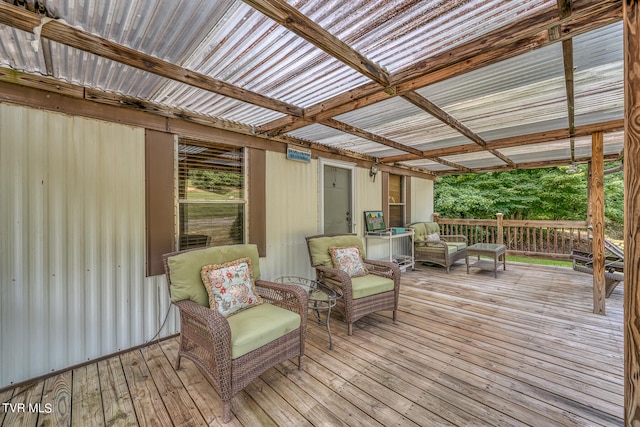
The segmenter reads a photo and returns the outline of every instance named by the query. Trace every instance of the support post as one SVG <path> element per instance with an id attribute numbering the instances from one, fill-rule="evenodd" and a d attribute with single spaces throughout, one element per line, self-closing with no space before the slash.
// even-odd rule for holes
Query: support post
<path id="1" fill-rule="evenodd" d="M 624 285 L 624 335 L 625 387 L 624 398 L 625 426 L 634 426 L 640 424 L 640 292 L 638 280 L 640 275 L 640 75 L 640 13 L 638 0 L 633 1 L 623 1 L 624 84 L 625 100 L 624 181 L 624 219 L 625 276 Z"/>
<path id="2" fill-rule="evenodd" d="M 504 244 L 504 236 L 503 217 L 504 215 L 501 213 L 496 213 L 497 221 L 497 244 Z"/>
<path id="3" fill-rule="evenodd" d="M 592 133 L 592 149 L 590 197 L 591 209 L 592 216 L 589 222 L 592 227 L 593 277 L 593 313 L 606 315 L 605 268 L 604 217 L 604 135 L 602 131 Z"/>

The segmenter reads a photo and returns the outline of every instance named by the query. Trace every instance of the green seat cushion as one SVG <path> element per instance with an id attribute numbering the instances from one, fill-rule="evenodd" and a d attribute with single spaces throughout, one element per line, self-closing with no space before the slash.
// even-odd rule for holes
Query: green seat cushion
<path id="1" fill-rule="evenodd" d="M 436 247 L 422 246 L 424 247 L 416 247 L 416 251 L 421 252 L 437 255 L 441 253 L 443 257 L 444 255 L 443 248 L 442 246 Z M 449 254 L 453 254 L 457 252 L 458 250 L 456 246 L 447 244 L 446 246 Z"/>
<path id="2" fill-rule="evenodd" d="M 300 316 L 293 312 L 271 304 L 265 303 L 239 312 L 227 318 L 231 330 L 232 352 L 232 359 L 235 359 L 252 351 L 300 327 L 301 321 Z"/>
<path id="3" fill-rule="evenodd" d="M 446 242 L 446 243 L 448 247 L 452 247 L 452 246 L 456 248 L 456 250 L 461 250 L 466 248 L 466 243 L 464 242 Z"/>
<path id="4" fill-rule="evenodd" d="M 353 299 L 356 299 L 389 291 L 394 290 L 394 281 L 391 279 L 371 274 L 365 276 L 352 278 L 352 293 Z"/>
<path id="5" fill-rule="evenodd" d="M 314 267 L 322 265 L 329 267 L 333 267 L 333 264 L 331 256 L 328 249 L 333 246 L 342 248 L 343 247 L 357 246 L 363 259 L 366 258 L 362 239 L 356 235 L 341 235 L 339 236 L 324 236 L 310 239 L 308 243 L 311 260 Z"/>
<path id="6" fill-rule="evenodd" d="M 201 270 L 203 266 L 211 264 L 221 264 L 247 257 L 251 258 L 252 275 L 254 280 L 260 280 L 259 257 L 256 244 L 242 244 L 240 245 L 232 245 L 220 246 L 185 252 L 168 258 L 171 283 L 171 300 L 175 302 L 183 300 L 191 300 L 205 307 L 209 307 L 209 297 L 201 277 Z"/>

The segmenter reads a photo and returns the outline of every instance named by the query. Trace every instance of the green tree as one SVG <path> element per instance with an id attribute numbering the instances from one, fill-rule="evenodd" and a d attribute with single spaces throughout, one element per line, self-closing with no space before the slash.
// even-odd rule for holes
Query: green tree
<path id="1" fill-rule="evenodd" d="M 563 167 L 477 174 L 453 175 L 440 178 L 435 184 L 434 205 L 435 209 L 442 217 L 457 218 L 473 218 L 484 219 L 495 218 L 495 214 L 499 212 L 510 219 L 553 220 L 585 220 L 587 213 L 587 167 L 581 164 L 575 174 L 566 174 L 568 167 Z M 605 176 L 605 217 L 607 232 L 617 236 L 622 228 L 623 220 L 623 184 L 622 171 Z M 620 163 L 613 163 L 605 165 L 606 169 L 614 167 Z"/>
<path id="2" fill-rule="evenodd" d="M 212 192 L 224 192 L 228 191 L 229 187 L 241 187 L 243 181 L 242 176 L 238 173 L 233 173 L 217 171 L 193 169 L 189 171 L 189 179 L 192 186 L 199 189 Z"/>

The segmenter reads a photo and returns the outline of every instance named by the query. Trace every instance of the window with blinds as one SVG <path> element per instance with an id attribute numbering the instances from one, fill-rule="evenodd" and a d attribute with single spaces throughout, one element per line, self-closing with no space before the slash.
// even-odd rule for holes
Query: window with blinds
<path id="1" fill-rule="evenodd" d="M 405 227 L 405 193 L 404 176 L 389 174 L 389 212 L 388 227 Z"/>
<path id="2" fill-rule="evenodd" d="M 178 149 L 178 190 L 179 212 L 179 250 L 200 247 L 245 243 L 245 213 L 246 197 L 245 193 L 244 148 L 180 139 Z"/>

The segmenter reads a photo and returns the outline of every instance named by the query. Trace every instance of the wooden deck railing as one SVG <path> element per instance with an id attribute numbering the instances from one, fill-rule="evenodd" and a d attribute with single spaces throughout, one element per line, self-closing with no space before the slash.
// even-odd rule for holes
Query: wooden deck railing
<path id="1" fill-rule="evenodd" d="M 506 245 L 507 253 L 511 255 L 563 260 L 570 260 L 570 252 L 575 249 L 587 252 L 591 252 L 588 226 L 586 221 L 551 221 L 529 220 L 505 220 L 501 213 L 496 214 L 496 219 L 456 219 L 440 218 L 438 214 L 434 212 L 434 221 L 440 225 L 440 230 L 442 235 L 458 234 L 467 236 L 469 246 L 476 243 L 494 243 Z"/>

